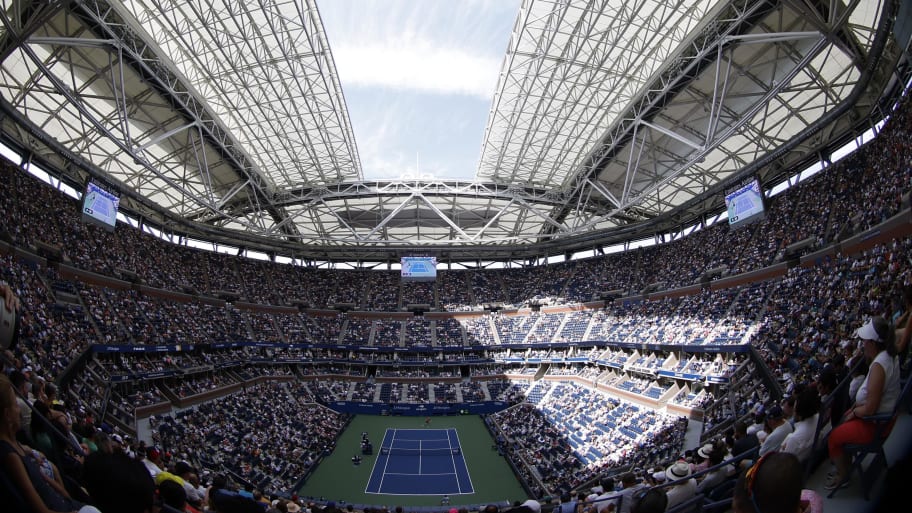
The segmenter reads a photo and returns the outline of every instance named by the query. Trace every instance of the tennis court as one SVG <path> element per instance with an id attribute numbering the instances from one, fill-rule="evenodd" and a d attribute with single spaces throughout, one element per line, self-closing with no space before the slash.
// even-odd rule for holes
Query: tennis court
<path id="1" fill-rule="evenodd" d="M 467 466 L 461 448 L 456 430 L 451 429 L 386 429 L 365 493 L 395 495 L 447 495 L 470 494 L 474 492 Z"/>

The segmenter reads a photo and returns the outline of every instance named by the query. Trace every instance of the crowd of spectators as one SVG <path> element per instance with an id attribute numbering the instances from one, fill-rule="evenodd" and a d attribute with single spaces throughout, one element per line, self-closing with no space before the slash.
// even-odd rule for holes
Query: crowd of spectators
<path id="1" fill-rule="evenodd" d="M 605 471 L 634 464 L 645 468 L 681 453 L 685 419 L 644 409 L 601 392 L 569 382 L 538 385 L 546 389 L 529 395 L 538 398 L 537 404 L 527 403 L 490 415 L 486 421 L 506 440 L 506 453 L 529 482 L 534 484 L 542 494 L 559 494 L 566 493 Z"/>
<path id="2" fill-rule="evenodd" d="M 323 457 L 332 451 L 336 440 L 348 418 L 323 406 L 301 403 L 284 383 L 266 383 L 183 411 L 173 416 L 169 415 L 150 418 L 153 429 L 153 441 L 164 450 L 198 467 L 222 473 L 226 469 L 257 488 L 271 493 L 288 491 Z"/>
<path id="3" fill-rule="evenodd" d="M 300 303 L 316 307 L 352 302 L 366 310 L 397 311 L 405 300 L 430 299 L 455 311 L 493 302 L 518 307 L 538 302 L 588 302 L 607 289 L 631 293 L 692 285 L 709 269 L 736 274 L 765 267 L 784 257 L 792 243 L 813 239 L 806 250 L 813 250 L 874 226 L 896 214 L 910 188 L 912 132 L 908 103 L 891 118 L 878 139 L 773 200 L 765 220 L 740 231 L 712 225 L 665 245 L 531 269 L 449 271 L 435 286 L 403 286 L 394 272 L 304 269 L 171 245 L 121 223 L 112 233 L 79 221 L 72 201 L 8 164 L 0 166 L 1 239 L 26 252 L 25 257 L 0 254 L 0 276 L 23 305 L 22 344 L 4 354 L 4 374 L 21 373 L 32 387 L 31 404 L 46 404 L 49 417 L 68 419 L 60 424 L 65 437 L 78 445 L 95 445 L 95 425 L 102 425 L 106 408 L 94 385 L 124 373 L 211 366 L 244 355 L 220 353 L 93 357 L 60 393 L 51 383 L 92 344 L 198 344 L 225 341 L 339 342 L 352 345 L 400 346 L 403 333 L 419 345 L 491 346 L 495 366 L 519 354 L 522 359 L 550 359 L 562 356 L 552 349 L 502 347 L 533 342 L 605 341 L 616 345 L 597 351 L 593 347 L 575 375 L 648 396 L 672 390 L 668 383 L 643 376 L 660 369 L 733 379 L 714 396 L 694 382 L 677 382 L 673 402 L 704 407 L 708 449 L 695 452 L 709 462 L 719 461 L 781 426 L 776 406 L 795 429 L 780 445 L 800 459 L 807 458 L 807 432 L 817 415 L 821 391 L 829 390 L 822 376 L 858 356 L 854 331 L 866 318 L 879 315 L 891 320 L 910 306 L 900 300 L 903 288 L 912 286 L 912 239 L 877 243 L 860 254 L 834 254 L 791 268 L 783 278 L 685 296 L 615 302 L 602 308 L 561 313 L 477 314 L 460 320 L 430 323 L 371 318 L 340 314 L 268 313 L 234 305 L 243 299 L 267 306 Z M 492 417 L 491 421 L 512 443 L 510 456 L 521 462 L 520 471 L 538 492 L 566 491 L 615 466 L 634 465 L 642 469 L 680 453 L 680 421 L 618 403 L 575 381 L 489 380 L 478 384 L 383 383 L 376 386 L 320 378 L 304 384 L 270 383 L 198 406 L 180 416 L 155 418 L 155 443 L 197 468 L 224 468 L 260 489 L 285 490 L 313 466 L 332 444 L 344 424 L 345 417 L 308 401 L 330 397 L 341 400 L 436 402 L 470 396 L 524 403 Z M 179 381 L 141 382 L 111 387 L 114 416 L 129 415 L 128 408 L 163 401 L 162 389 L 181 397 L 244 382 L 261 375 L 318 374 L 365 377 L 366 368 L 344 363 L 272 368 L 240 361 L 222 373 L 210 369 Z M 663 350 L 637 351 L 618 346 L 628 342 L 672 345 L 752 345 L 763 358 L 763 366 L 782 386 L 787 399 L 781 404 L 760 369 L 737 358 L 674 357 Z M 161 291 L 185 292 L 182 302 L 169 299 L 167 294 L 147 294 L 130 286 L 113 288 L 79 283 L 45 259 L 128 281 L 139 281 Z M 613 417 L 614 426 L 594 420 L 587 408 L 559 415 L 558 405 L 598 405 L 600 418 Z M 352 360 L 353 353 L 316 348 L 304 357 Z M 530 376 L 543 369 L 530 363 L 496 369 L 505 373 Z M 721 430 L 737 419 L 754 418 L 756 429 L 735 422 L 731 434 Z M 571 366 L 555 367 L 555 374 L 572 376 Z M 150 455 L 142 446 L 123 446 Z M 697 486 L 708 490 L 708 475 Z M 297 415 L 285 416 L 277 404 Z M 549 448 L 536 454 L 533 445 Z"/>

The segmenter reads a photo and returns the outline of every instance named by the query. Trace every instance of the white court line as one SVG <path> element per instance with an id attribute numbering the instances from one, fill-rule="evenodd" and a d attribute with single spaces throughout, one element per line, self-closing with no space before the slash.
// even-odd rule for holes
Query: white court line
<path id="1" fill-rule="evenodd" d="M 459 438 L 458 431 L 452 427 L 448 432 L 448 439 L 450 430 L 456 437 L 457 444 L 460 448 L 460 456 L 463 462 L 469 481 L 469 486 L 472 491 L 470 492 L 464 492 L 467 493 L 475 493 L 473 485 L 471 479 L 471 475 L 468 469 L 467 463 L 465 461 L 464 454 L 461 443 L 459 442 Z M 462 488 L 459 484 L 458 471 L 457 474 L 457 483 L 459 487 L 460 492 L 458 493 L 462 494 Z M 454 471 L 458 470 L 455 466 L 455 455 L 453 458 L 454 467 Z"/>
<path id="2" fill-rule="evenodd" d="M 457 483 L 457 487 L 460 493 L 462 493 L 462 487 L 459 481 L 459 475 L 457 471 L 458 470 L 456 464 L 455 460 L 455 456 L 452 450 L 452 443 L 450 440 L 450 436 L 449 432 L 447 433 L 448 443 L 451 447 L 450 452 L 452 465 L 456 478 Z M 461 454 L 461 449 L 460 452 Z"/>
<path id="3" fill-rule="evenodd" d="M 371 470 L 370 476 L 372 477 L 376 469 L 377 464 L 381 456 L 384 456 L 378 451 L 377 458 L 375 458 L 374 463 Z M 365 488 L 364 492 L 369 494 L 374 493 L 374 494 L 379 493 L 379 487 L 377 492 L 370 492 L 369 490 L 370 482 L 370 478 L 369 478 Z M 386 462 L 388 463 L 389 459 L 388 454 Z M 383 438 L 385 441 L 386 431 Z M 381 477 L 381 484 L 382 482 L 382 475 Z M 382 446 L 382 440 L 381 442 L 381 448 Z M 389 429 L 386 430 L 388 433 Z M 384 465 L 384 469 L 386 468 Z"/>
<path id="4" fill-rule="evenodd" d="M 401 473 L 394 473 L 390 472 L 392 473 L 388 473 L 388 475 L 414 476 L 443 476 L 454 475 L 454 473 L 433 473 L 423 474 Z"/>
<path id="5" fill-rule="evenodd" d="M 386 475 L 386 469 L 391 455 L 387 454 L 387 458 L 384 464 L 383 472 L 381 476 L 380 481 L 378 488 L 378 494 L 382 489 L 382 484 L 384 479 Z M 392 438 L 390 441 L 390 446 L 392 446 L 396 437 L 396 431 L 394 428 L 392 431 Z M 391 430 L 387 429 L 387 433 Z M 385 433 L 384 440 L 385 440 L 386 435 Z"/>

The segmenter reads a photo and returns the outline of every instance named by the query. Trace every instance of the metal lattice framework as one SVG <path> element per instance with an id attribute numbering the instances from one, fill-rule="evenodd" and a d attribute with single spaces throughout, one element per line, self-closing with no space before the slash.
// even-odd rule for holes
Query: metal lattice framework
<path id="1" fill-rule="evenodd" d="M 559 252 L 674 227 L 720 205 L 719 189 L 728 181 L 750 172 L 765 177 L 816 155 L 859 128 L 884 94 L 902 51 L 888 41 L 875 45 L 879 28 L 889 28 L 892 1 L 819 2 L 810 0 L 756 1 L 526 0 L 517 18 L 489 116 L 476 182 L 365 182 L 341 87 L 314 0 L 133 1 L 93 0 L 59 2 L 6 0 L 0 19 L 0 85 L 3 140 L 77 183 L 92 174 L 124 192 L 123 207 L 168 230 L 253 247 L 333 258 L 385 258 L 409 248 L 477 258 L 503 258 Z"/>

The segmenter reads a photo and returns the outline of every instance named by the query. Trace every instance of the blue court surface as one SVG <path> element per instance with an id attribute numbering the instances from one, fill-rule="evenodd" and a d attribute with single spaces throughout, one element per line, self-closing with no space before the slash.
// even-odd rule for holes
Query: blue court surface
<path id="1" fill-rule="evenodd" d="M 474 491 L 455 428 L 448 429 L 387 429 L 364 493 L 375 494 L 402 495 L 445 495 L 472 494 Z"/>

